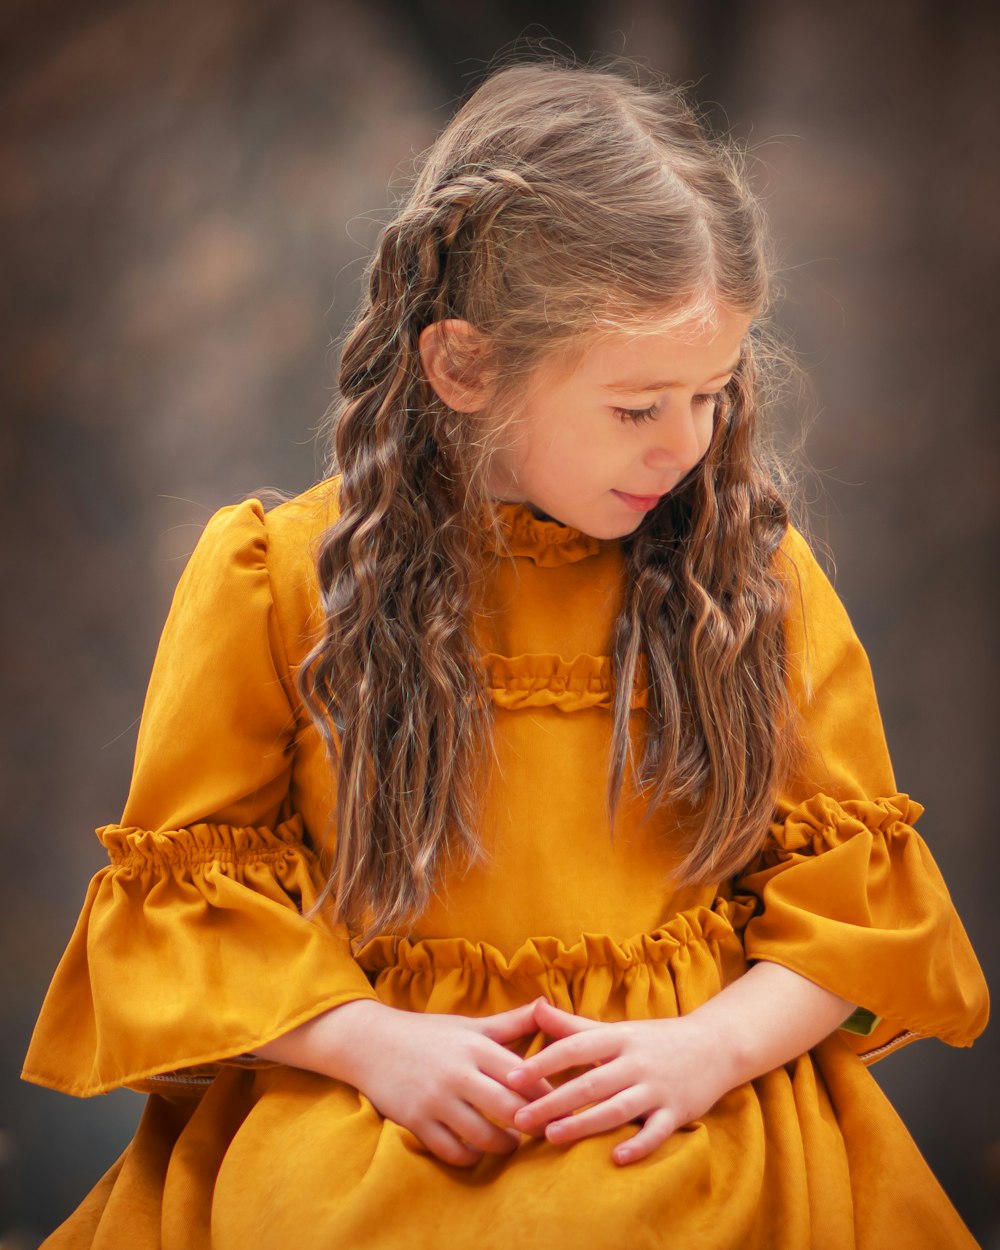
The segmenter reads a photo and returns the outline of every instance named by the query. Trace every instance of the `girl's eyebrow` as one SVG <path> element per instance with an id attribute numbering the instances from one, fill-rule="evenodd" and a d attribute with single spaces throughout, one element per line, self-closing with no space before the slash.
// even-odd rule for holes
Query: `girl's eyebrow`
<path id="1" fill-rule="evenodd" d="M 685 384 L 674 381 L 652 382 L 644 384 L 635 383 L 634 381 L 624 380 L 624 381 L 602 384 L 603 389 L 629 393 L 636 393 L 677 388 Z M 721 373 L 710 381 L 714 381 L 733 372 L 740 362 L 743 356 L 738 356 L 736 360 Z"/>

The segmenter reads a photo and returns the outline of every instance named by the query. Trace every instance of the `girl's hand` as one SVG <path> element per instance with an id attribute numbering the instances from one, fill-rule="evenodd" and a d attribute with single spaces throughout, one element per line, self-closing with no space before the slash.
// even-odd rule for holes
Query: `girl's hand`
<path id="1" fill-rule="evenodd" d="M 615 1147 L 611 1158 L 620 1165 L 646 1158 L 678 1128 L 703 1114 L 739 1080 L 717 1045 L 719 1039 L 692 1015 L 663 1019 L 602 1023 L 567 1013 L 540 999 L 534 1012 L 538 1027 L 556 1040 L 536 1055 L 508 1070 L 506 1081 L 511 1088 L 524 1092 L 537 1090 L 538 1082 L 570 1068 L 589 1067 L 588 1071 L 569 1080 L 549 1094 L 537 1097 L 514 1114 L 514 1126 L 527 1133 L 543 1133 L 552 1143 L 569 1143 L 640 1119 L 644 1125 L 630 1140 Z"/>
<path id="2" fill-rule="evenodd" d="M 522 1079 L 515 1093 L 505 1079 L 517 1057 L 505 1045 L 538 1032 L 534 1016 L 535 1003 L 483 1018 L 401 1011 L 370 999 L 346 1003 L 314 1021 L 308 1047 L 313 1058 L 308 1066 L 349 1083 L 365 1095 L 383 1116 L 407 1128 L 440 1160 L 458 1166 L 472 1166 L 487 1152 L 510 1153 L 520 1144 L 520 1134 L 512 1128 L 515 1114 L 530 1099 L 552 1091 L 544 1079 Z M 283 1059 L 273 1046 L 260 1049 L 257 1053 Z"/>

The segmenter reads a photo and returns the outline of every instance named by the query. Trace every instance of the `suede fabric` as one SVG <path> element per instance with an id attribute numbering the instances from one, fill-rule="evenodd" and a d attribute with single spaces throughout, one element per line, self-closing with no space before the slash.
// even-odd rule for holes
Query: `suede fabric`
<path id="1" fill-rule="evenodd" d="M 640 803 L 625 801 L 613 839 L 603 813 L 613 691 L 608 646 L 622 591 L 621 549 L 507 503 L 501 509 L 508 541 L 475 627 L 496 711 L 496 751 L 486 795 L 482 862 L 447 878 L 407 936 L 382 934 L 360 947 L 345 927 L 302 918 L 324 882 L 320 853 L 329 843 L 335 789 L 320 737 L 297 699 L 294 678 L 320 626 L 314 543 L 336 517 L 336 478 L 267 513 L 256 499 L 221 509 L 209 522 L 178 584 L 149 684 L 130 793 L 120 821 L 97 830 L 110 861 L 96 876 L 44 1003 L 25 1064 L 24 1078 L 81 1097 L 128 1085 L 149 1095 L 136 1138 L 75 1214 L 44 1245 L 51 1250 L 237 1250 L 550 1246 L 771 1250 L 975 1247 L 973 1240 L 866 1066 L 923 1035 L 967 1047 L 985 1026 L 989 1006 L 984 978 L 929 848 L 914 827 L 922 809 L 895 786 L 867 661 L 842 605 L 799 533 L 790 529 L 778 557 L 795 590 L 786 628 L 791 686 L 809 735 L 810 754 L 779 797 L 766 846 L 742 874 L 707 887 L 679 889 L 672 879 L 671 812 L 642 823 Z M 626 1128 L 565 1147 L 527 1138 L 511 1157 L 488 1156 L 471 1170 L 445 1166 L 346 1084 L 248 1056 L 248 1052 L 330 1007 L 364 996 L 414 1011 L 492 1014 L 544 994 L 559 1007 L 602 1020 L 658 1018 L 690 1012 L 742 974 L 754 959 L 782 964 L 860 1006 L 854 1017 L 806 1055 L 735 1089 L 641 1163 L 617 1169 L 609 1153 Z M 638 680 L 631 705 L 638 733 L 647 693 Z"/>

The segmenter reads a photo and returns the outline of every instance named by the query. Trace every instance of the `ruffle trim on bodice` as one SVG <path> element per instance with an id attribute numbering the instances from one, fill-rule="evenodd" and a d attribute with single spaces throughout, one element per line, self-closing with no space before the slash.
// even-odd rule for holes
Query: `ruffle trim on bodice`
<path id="1" fill-rule="evenodd" d="M 358 961 L 371 976 L 390 969 L 405 969 L 408 974 L 439 976 L 460 968 L 472 974 L 510 979 L 544 977 L 556 969 L 569 975 L 599 968 L 613 968 L 621 971 L 640 964 L 663 964 L 673 957 L 678 949 L 694 942 L 716 942 L 727 939 L 742 928 L 755 911 L 755 900 L 748 897 L 728 898 L 718 895 L 711 909 L 702 905 L 677 914 L 658 929 L 618 941 L 606 935 L 586 933 L 570 945 L 555 937 L 531 937 L 508 957 L 492 944 L 456 937 L 413 940 L 384 935 L 371 939 L 357 954 Z"/>
<path id="2" fill-rule="evenodd" d="M 362 947 L 355 957 L 373 982 L 381 999 L 396 1007 L 419 1011 L 453 1010 L 459 1000 L 469 1015 L 503 1010 L 542 995 L 558 1006 L 597 1019 L 672 1017 L 694 1009 L 746 970 L 739 933 L 755 909 L 752 898 L 731 899 L 718 895 L 711 908 L 699 906 L 677 914 L 658 929 L 619 941 L 605 935 L 587 933 L 571 944 L 550 936 L 530 938 L 508 956 L 491 944 L 453 937 L 412 940 L 388 936 L 377 936 Z"/>
<path id="3" fill-rule="evenodd" d="M 506 540 L 506 546 L 494 546 L 500 554 L 530 558 L 537 566 L 554 567 L 578 561 L 600 553 L 606 543 L 558 521 L 539 519 L 524 503 L 502 502 L 495 505 L 495 511 Z"/>
<path id="4" fill-rule="evenodd" d="M 482 656 L 489 691 L 494 704 L 509 710 L 544 707 L 555 707 L 562 711 L 569 712 L 592 708 L 612 709 L 614 698 L 613 671 L 611 657 L 581 654 L 569 661 L 557 654 L 526 654 L 510 658 L 490 651 Z M 631 701 L 632 709 L 647 707 L 648 693 L 644 656 L 636 674 Z"/>

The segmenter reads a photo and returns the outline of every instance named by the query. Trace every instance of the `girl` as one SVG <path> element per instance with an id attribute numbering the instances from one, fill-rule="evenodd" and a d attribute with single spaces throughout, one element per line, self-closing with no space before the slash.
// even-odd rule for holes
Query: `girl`
<path id="1" fill-rule="evenodd" d="M 47 1247 L 219 1248 L 624 1246 L 722 1248 L 972 1247 L 972 1239 L 865 1066 L 921 1035 L 968 1046 L 987 1022 L 985 982 L 940 874 L 914 824 L 922 809 L 894 785 L 866 657 L 831 586 L 795 528 L 761 427 L 777 360 L 763 328 L 770 297 L 764 222 L 731 146 L 710 138 L 677 90 L 604 69 L 541 62 L 512 65 L 489 76 L 439 137 L 368 268 L 368 293 L 343 353 L 331 475 L 268 513 L 256 498 L 220 510 L 208 524 L 179 583 L 151 678 L 123 819 L 96 831 L 110 853 L 47 996 L 25 1066 L 27 1079 L 83 1097 L 124 1085 L 150 1095 L 134 1142 Z"/>

